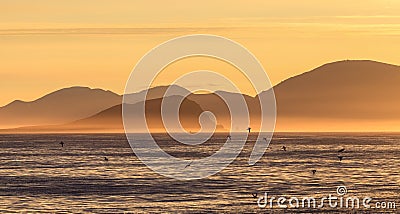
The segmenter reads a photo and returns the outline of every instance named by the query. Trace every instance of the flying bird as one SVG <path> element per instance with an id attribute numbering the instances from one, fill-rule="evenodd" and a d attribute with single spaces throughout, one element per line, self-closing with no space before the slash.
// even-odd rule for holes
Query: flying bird
<path id="1" fill-rule="evenodd" d="M 343 157 L 342 156 L 338 156 L 339 161 L 342 161 L 343 159 Z"/>
<path id="2" fill-rule="evenodd" d="M 286 146 L 282 146 L 282 150 L 284 151 L 288 150 L 286 148 Z"/>
<path id="3" fill-rule="evenodd" d="M 59 144 L 63 147 L 64 147 L 64 142 L 62 140 Z"/>
<path id="4" fill-rule="evenodd" d="M 247 129 L 250 134 L 251 131 L 251 127 L 248 127 Z"/>
<path id="5" fill-rule="evenodd" d="M 192 161 L 186 165 L 185 168 L 189 167 L 193 161 Z"/>
<path id="6" fill-rule="evenodd" d="M 343 148 L 337 151 L 340 153 L 345 151 L 345 149 Z"/>
<path id="7" fill-rule="evenodd" d="M 317 171 L 318 170 L 313 169 L 312 172 L 313 175 L 315 175 Z"/>

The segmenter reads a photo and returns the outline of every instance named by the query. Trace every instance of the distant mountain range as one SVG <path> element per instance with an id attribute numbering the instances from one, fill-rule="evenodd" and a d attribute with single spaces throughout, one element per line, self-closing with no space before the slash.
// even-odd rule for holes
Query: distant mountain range
<path id="1" fill-rule="evenodd" d="M 277 125 L 277 129 L 294 131 L 298 129 L 312 130 L 355 131 L 400 131 L 400 67 L 393 65 L 372 61 L 348 61 L 343 61 L 326 64 L 311 71 L 288 79 L 275 86 L 274 89 L 277 101 L 279 119 Z"/>
<path id="2" fill-rule="evenodd" d="M 103 110 L 119 104 L 122 102 L 122 97 L 118 94 L 100 89 L 91 89 L 87 87 L 73 87 L 59 90 L 44 96 L 34 101 L 28 102 L 17 100 L 5 106 L 0 108 L 0 128 L 11 128 L 25 126 L 45 125 L 54 124 L 60 124 L 88 117 Z"/>
<path id="3" fill-rule="evenodd" d="M 398 94 L 400 94 L 400 67 L 393 65 L 373 61 L 361 60 L 353 60 L 329 63 L 310 71 L 288 79 L 273 87 L 277 103 L 277 131 L 400 131 L 400 101 Z M 7 129 L 0 132 L 123 132 L 122 119 L 121 96 L 112 92 L 99 89 L 91 89 L 83 87 L 73 87 L 54 92 L 32 102 L 15 101 L 5 106 L 0 108 L 0 127 Z M 250 110 L 251 125 L 256 131 L 260 118 L 260 110 L 258 99 L 262 99 L 268 91 L 263 92 L 255 97 L 240 94 L 220 91 L 208 94 L 190 94 L 184 101 L 180 109 L 180 117 L 182 125 L 187 129 L 195 131 L 199 129 L 198 118 L 202 111 L 209 111 L 215 114 L 218 126 L 218 131 L 226 131 L 230 129 L 230 114 L 226 105 L 218 95 L 228 96 L 230 99 L 239 101 L 243 96 Z M 167 86 L 161 86 L 149 89 L 146 104 L 146 117 L 152 131 L 163 131 L 159 108 Z M 135 108 L 143 104 L 142 95 L 146 90 L 137 93 L 129 94 L 130 107 Z M 177 95 L 163 99 L 177 99 L 179 94 L 190 93 L 185 89 L 178 86 L 172 86 L 172 93 Z M 235 131 L 243 131 L 244 127 L 231 127 Z"/>

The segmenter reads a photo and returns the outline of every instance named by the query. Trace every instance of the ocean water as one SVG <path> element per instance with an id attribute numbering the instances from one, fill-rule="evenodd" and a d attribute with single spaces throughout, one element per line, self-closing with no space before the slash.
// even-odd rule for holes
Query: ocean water
<path id="1" fill-rule="evenodd" d="M 395 202 L 400 208 L 400 134 L 315 134 L 305 133 L 293 134 L 277 133 L 274 137 L 268 150 L 256 165 L 250 166 L 247 163 L 256 136 L 251 135 L 242 152 L 234 162 L 219 173 L 204 179 L 191 181 L 180 181 L 164 177 L 152 171 L 136 158 L 123 134 L 69 135 L 0 135 L 0 212 L 72 212 L 115 213 L 128 212 L 137 213 L 160 212 L 197 213 L 201 212 L 248 213 L 275 212 L 279 213 L 314 212 L 351 212 L 394 213 L 399 212 L 399 208 L 373 209 L 362 207 L 356 210 L 344 207 L 340 208 L 333 208 L 326 204 L 321 208 L 279 208 L 276 203 L 271 207 L 260 208 L 257 203 L 259 196 L 280 197 L 315 197 L 319 204 L 319 199 L 331 195 L 337 196 L 337 186 L 345 186 L 348 190 L 346 196 L 371 197 L 373 207 L 376 202 Z M 184 146 L 172 140 L 166 135 L 159 134 L 154 136 L 162 148 L 174 156 L 187 159 L 206 157 L 216 151 L 226 141 L 226 134 L 215 135 L 209 142 L 199 146 Z M 340 148 L 345 148 L 342 162 L 337 158 Z M 66 143 L 63 147 L 59 144 L 60 140 Z M 286 147 L 288 151 L 282 151 L 282 146 Z M 311 173 L 313 169 L 317 170 L 315 174 Z M 110 160 L 105 162 L 104 156 Z"/>

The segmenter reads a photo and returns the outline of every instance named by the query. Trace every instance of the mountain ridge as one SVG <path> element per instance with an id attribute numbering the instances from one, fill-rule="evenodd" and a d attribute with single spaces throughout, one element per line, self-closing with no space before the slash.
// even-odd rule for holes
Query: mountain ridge
<path id="1" fill-rule="evenodd" d="M 400 121 L 400 112 L 396 106 L 400 106 L 400 101 L 396 98 L 396 94 L 400 93 L 400 66 L 369 60 L 343 60 L 325 64 L 311 70 L 287 79 L 281 82 L 273 87 L 277 102 L 277 130 L 300 130 L 300 127 L 312 131 L 316 130 L 320 127 L 336 127 L 331 130 L 336 131 L 351 129 L 358 130 L 354 125 L 350 126 L 350 120 L 357 124 L 364 120 L 371 124 L 365 129 L 372 130 L 386 130 L 393 121 Z M 230 120 L 222 102 L 217 97 L 219 93 L 225 93 L 237 100 L 242 94 L 223 91 L 217 91 L 209 94 L 190 94 L 187 98 L 197 103 L 204 110 L 214 112 L 224 122 L 223 127 L 230 129 L 227 124 Z M 269 91 L 264 91 L 254 97 L 248 95 L 244 95 L 246 101 L 250 108 L 251 114 L 255 122 L 258 122 L 257 114 L 259 114 L 256 100 Z M 153 97 L 160 98 L 167 86 L 160 86 Z M 173 86 L 178 93 L 186 93 L 187 90 L 179 86 Z M 139 91 L 143 93 L 147 91 Z"/>
<path id="2" fill-rule="evenodd" d="M 121 103 L 122 97 L 119 95 L 112 92 L 101 89 L 92 89 L 88 87 L 71 87 L 57 90 L 32 101 L 24 101 L 16 100 L 0 108 L 0 127 L 4 127 L 5 125 L 17 127 L 35 125 L 47 125 L 61 123 L 89 116 L 94 112 L 99 112 L 110 106 Z"/>

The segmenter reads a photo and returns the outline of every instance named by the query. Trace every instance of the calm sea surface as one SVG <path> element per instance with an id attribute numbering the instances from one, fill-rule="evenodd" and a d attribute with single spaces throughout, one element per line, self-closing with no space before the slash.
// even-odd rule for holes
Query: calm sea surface
<path id="1" fill-rule="evenodd" d="M 251 136 L 240 156 L 228 167 L 219 173 L 208 178 L 194 181 L 179 181 L 161 176 L 149 169 L 135 157 L 124 135 L 120 134 L 97 135 L 0 135 L 0 212 L 89 212 L 102 213 L 125 212 L 143 213 L 152 212 L 231 212 L 235 213 L 272 212 L 317 212 L 317 209 L 301 208 L 283 209 L 274 204 L 274 208 L 258 208 L 257 198 L 267 192 L 269 197 L 313 197 L 317 199 L 331 195 L 338 196 L 336 192 L 338 186 L 345 186 L 349 192 L 344 196 L 372 197 L 371 205 L 379 201 L 396 203 L 398 209 L 361 209 L 357 211 L 382 212 L 395 213 L 400 211 L 400 135 L 394 134 L 276 134 L 263 158 L 254 167 L 247 164 L 255 136 Z M 154 135 L 160 146 L 173 156 L 188 159 L 206 157 L 216 151 L 226 141 L 226 135 L 216 135 L 204 145 L 196 146 L 183 146 L 173 141 L 167 135 Z M 322 209 L 327 212 L 335 212 L 339 211 L 350 212 L 355 211 L 347 208 L 338 209 L 330 208 L 327 203 Z M 337 156 L 340 148 L 345 148 L 341 163 Z M 59 144 L 60 140 L 65 143 L 64 148 Z M 282 146 L 286 147 L 288 151 L 282 151 Z M 313 176 L 312 169 L 318 170 Z M 105 156 L 110 161 L 104 161 Z M 256 198 L 252 194 L 258 193 Z"/>

